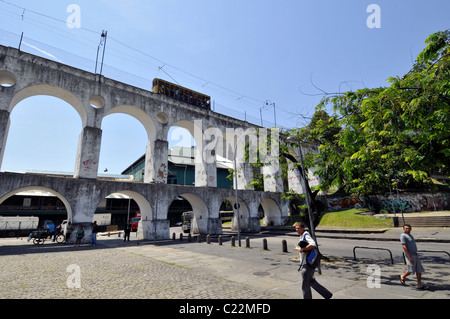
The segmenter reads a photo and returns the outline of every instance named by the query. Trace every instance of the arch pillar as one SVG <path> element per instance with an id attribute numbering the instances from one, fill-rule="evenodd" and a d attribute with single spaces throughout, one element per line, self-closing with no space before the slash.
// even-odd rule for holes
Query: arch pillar
<path id="1" fill-rule="evenodd" d="M 234 189 L 243 190 L 254 190 L 254 187 L 250 185 L 254 178 L 253 169 L 253 164 L 256 163 L 257 157 L 257 145 L 258 141 L 256 128 L 249 128 L 245 130 L 241 128 L 237 128 L 235 129 L 227 129 L 226 135 L 227 155 L 231 155 L 230 157 L 233 161 L 235 168 L 235 177 L 233 180 Z M 248 162 L 246 159 L 246 148 L 248 152 Z M 248 149 L 246 146 L 246 140 L 248 140 Z"/>
<path id="2" fill-rule="evenodd" d="M 284 190 L 282 176 L 282 169 L 280 164 L 279 143 L 279 129 L 271 129 L 270 144 L 270 153 L 268 147 L 269 141 L 267 129 L 261 128 L 259 131 L 259 150 L 260 160 L 263 165 L 261 168 L 261 173 L 264 177 L 264 190 L 267 192 L 282 193 Z"/>
<path id="3" fill-rule="evenodd" d="M 195 158 L 195 187 L 210 187 L 217 188 L 217 175 L 216 152 L 216 146 L 217 142 L 216 139 L 221 138 L 221 134 L 220 130 L 212 129 L 203 129 L 204 124 L 202 120 L 194 120 L 194 139 L 196 143 Z M 206 143 L 214 137 L 215 142 Z"/>
<path id="4" fill-rule="evenodd" d="M 96 179 L 97 177 L 99 162 L 101 144 L 102 134 L 102 130 L 97 128 L 89 127 L 85 127 L 81 133 L 79 138 L 79 142 L 77 152 L 75 168 L 74 173 L 74 178 L 79 178 Z"/>
<path id="5" fill-rule="evenodd" d="M 164 190 L 155 188 L 153 188 L 154 192 L 147 195 L 146 198 L 138 196 L 135 200 L 141 210 L 141 220 L 139 223 L 137 235 L 138 239 L 153 240 L 165 240 L 170 239 L 170 222 L 168 219 L 167 213 L 169 208 L 169 204 L 168 197 L 164 195 Z"/>
<path id="6" fill-rule="evenodd" d="M 199 141 L 197 144 L 195 158 L 195 187 L 210 187 L 217 188 L 217 168 L 216 161 L 215 150 L 208 149 L 203 141 Z"/>
<path id="7" fill-rule="evenodd" d="M 160 183 L 167 184 L 168 172 L 168 142 L 163 140 L 157 140 L 148 144 L 146 150 L 145 162 L 145 166 L 144 183 Z"/>
<path id="8" fill-rule="evenodd" d="M 153 240 L 166 240 L 170 239 L 170 220 L 140 220 L 138 228 L 138 233 L 137 235 L 138 239 Z"/>
<path id="9" fill-rule="evenodd" d="M 6 145 L 7 138 L 9 130 L 10 122 L 9 117 L 10 119 L 10 114 L 9 112 L 4 110 L 0 110 L 0 169 L 1 169 L 4 156 L 4 153 Z"/>
<path id="10" fill-rule="evenodd" d="M 259 201 L 256 197 L 255 194 L 251 194 L 246 202 L 248 207 L 249 214 L 246 223 L 247 227 L 246 231 L 251 232 L 260 232 L 261 230 L 261 225 L 260 220 L 258 214 L 259 205 Z"/>
<path id="11" fill-rule="evenodd" d="M 264 191 L 268 192 L 281 193 L 284 191 L 283 184 L 281 166 L 278 162 L 271 162 L 271 163 L 267 165 L 267 164 L 261 168 L 263 176 L 264 176 Z"/>
<path id="12" fill-rule="evenodd" d="M 303 181 L 302 176 L 298 167 L 296 167 L 292 161 L 288 160 L 288 184 L 289 190 L 290 190 L 298 194 L 304 194 L 305 192 L 303 188 Z"/>
<path id="13" fill-rule="evenodd" d="M 0 146 L 0 169 L 1 171 L 6 145 L 7 139 L 10 127 L 10 118 L 12 110 L 10 106 L 14 96 L 15 92 L 15 86 L 9 87 L 4 87 L 0 86 Z M 0 71 L 0 73 L 8 73 L 10 73 L 6 71 Z M 11 85 L 16 84 L 11 82 Z M 11 76 L 15 76 L 11 74 Z M 1 74 L 0 78 L 2 78 Z"/>
<path id="14" fill-rule="evenodd" d="M 205 200 L 205 204 L 207 205 L 209 212 L 209 216 L 207 221 L 206 230 L 206 234 L 215 235 L 219 235 L 223 233 L 222 222 L 222 221 L 220 217 L 220 207 L 222 202 L 220 199 L 223 197 L 219 196 L 210 196 L 206 199 Z"/>
<path id="15" fill-rule="evenodd" d="M 261 231 L 261 226 L 259 220 L 257 216 L 258 206 L 258 201 L 251 199 L 247 201 L 240 197 L 238 197 L 239 205 L 239 222 L 240 230 L 246 232 L 257 232 Z M 236 214 L 237 212 L 235 204 L 237 199 L 233 196 L 226 199 L 231 203 L 234 212 L 234 216 L 232 220 L 232 230 L 237 232 L 238 228 L 238 223 Z"/>

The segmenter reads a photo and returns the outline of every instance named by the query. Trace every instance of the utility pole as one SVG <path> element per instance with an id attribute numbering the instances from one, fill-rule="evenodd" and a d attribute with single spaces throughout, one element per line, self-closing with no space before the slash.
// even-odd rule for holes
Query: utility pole
<path id="1" fill-rule="evenodd" d="M 107 31 L 103 30 L 101 36 L 100 44 L 99 45 L 97 51 L 97 56 L 96 60 L 95 73 L 97 74 L 98 59 L 99 57 L 100 48 L 103 46 L 102 60 L 101 62 L 100 71 L 99 75 L 101 76 L 102 74 L 104 59 L 106 46 L 107 36 Z"/>
<path id="2" fill-rule="evenodd" d="M 298 148 L 301 167 L 302 172 L 302 186 L 304 193 L 305 191 L 307 205 L 310 230 L 312 237 L 316 243 L 317 247 L 318 245 L 317 239 L 315 235 L 315 230 L 312 211 L 311 200 L 309 196 L 309 193 L 307 189 L 307 182 L 303 159 L 303 149 L 301 144 L 302 142 L 299 138 L 292 136 L 288 137 L 287 141 L 293 143 L 298 143 Z M 318 268 L 318 273 L 321 274 L 321 271 L 320 262 Z"/>

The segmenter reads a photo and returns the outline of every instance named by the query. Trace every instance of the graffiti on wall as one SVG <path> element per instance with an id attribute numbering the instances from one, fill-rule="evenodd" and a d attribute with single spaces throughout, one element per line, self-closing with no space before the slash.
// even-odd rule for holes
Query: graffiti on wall
<path id="1" fill-rule="evenodd" d="M 363 207 L 362 201 L 359 197 L 355 196 L 349 196 L 351 197 L 333 198 L 329 199 L 329 207 L 333 210 L 345 209 L 354 208 L 358 208 Z"/>
<path id="2" fill-rule="evenodd" d="M 155 183 L 165 183 L 167 179 L 168 174 L 167 165 L 165 164 L 161 164 L 156 176 Z"/>
<path id="3" fill-rule="evenodd" d="M 387 199 L 381 201 L 381 209 L 386 210 L 390 212 L 396 211 L 395 212 L 401 211 L 405 212 L 412 207 L 409 203 L 408 201 L 395 199 L 396 200 Z"/>
<path id="4" fill-rule="evenodd" d="M 407 213 L 425 211 L 429 211 L 450 210 L 450 193 L 404 193 L 399 195 L 383 196 L 370 196 L 370 201 L 372 202 L 372 206 L 378 206 L 381 210 L 388 211 L 389 213 L 401 211 Z M 348 196 L 346 197 L 328 197 L 327 200 L 329 209 L 336 210 L 353 208 L 368 207 L 367 203 L 358 196 Z"/>
<path id="5" fill-rule="evenodd" d="M 447 194 L 443 193 L 445 194 L 440 194 L 440 196 L 420 196 L 419 201 L 418 199 L 421 210 L 426 211 L 431 211 L 442 210 L 448 208 L 449 204 L 450 194 Z"/>
<path id="6" fill-rule="evenodd" d="M 95 167 L 96 164 L 97 166 L 97 162 L 91 159 L 87 160 L 82 162 L 82 167 L 83 171 L 88 172 Z"/>

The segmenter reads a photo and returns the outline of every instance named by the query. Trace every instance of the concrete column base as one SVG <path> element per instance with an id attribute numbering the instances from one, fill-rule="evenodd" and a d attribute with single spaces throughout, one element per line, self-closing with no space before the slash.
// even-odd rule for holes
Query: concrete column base
<path id="1" fill-rule="evenodd" d="M 170 220 L 151 220 L 145 221 L 141 220 L 138 227 L 137 238 L 141 240 L 165 240 L 170 239 Z"/>

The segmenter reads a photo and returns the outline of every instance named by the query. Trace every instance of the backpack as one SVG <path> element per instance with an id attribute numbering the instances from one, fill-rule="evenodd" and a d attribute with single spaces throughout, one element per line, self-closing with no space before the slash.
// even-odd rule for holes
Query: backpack
<path id="1" fill-rule="evenodd" d="M 307 263 L 314 268 L 316 268 L 319 264 L 322 256 L 320 252 L 317 248 L 315 248 L 308 253 L 306 257 Z"/>
<path id="2" fill-rule="evenodd" d="M 305 258 L 306 256 L 306 260 L 307 264 L 314 268 L 315 268 L 319 265 L 322 255 L 318 249 L 317 247 L 307 252 Z M 304 239 L 299 242 L 298 246 L 303 249 L 304 248 L 308 246 L 310 244 L 305 240 Z"/>

